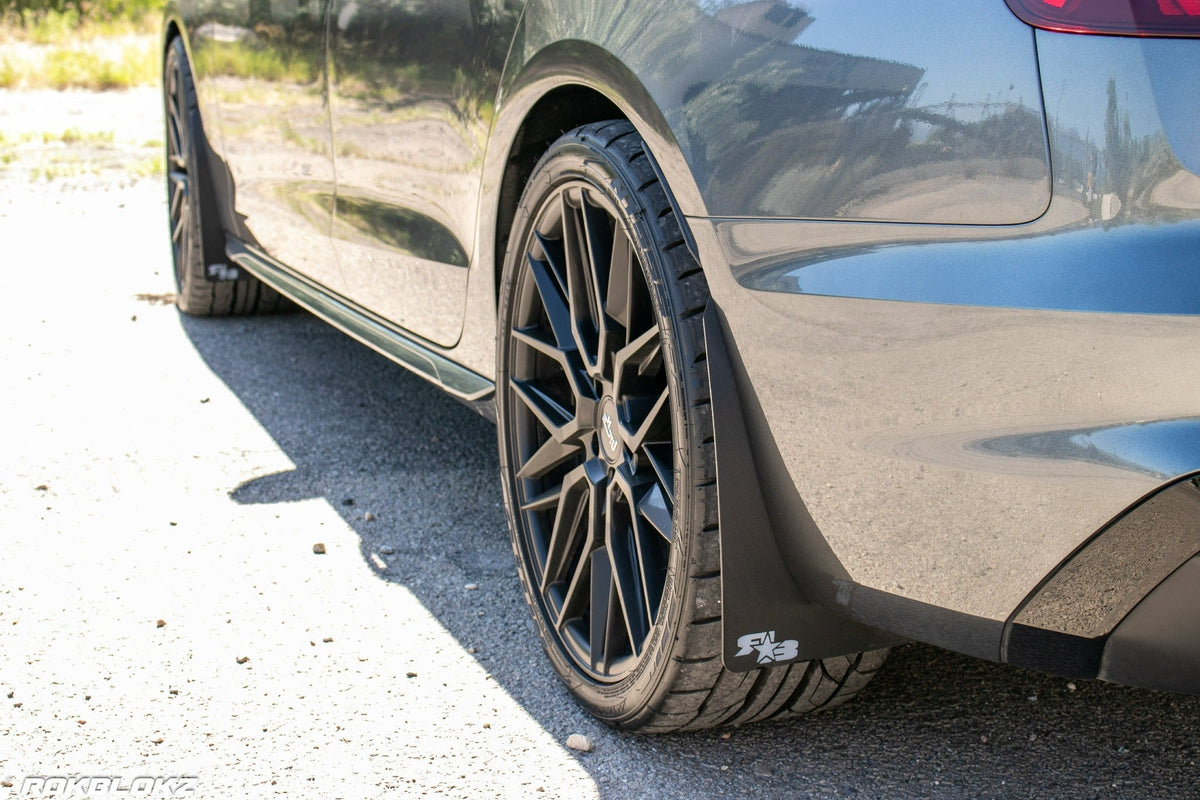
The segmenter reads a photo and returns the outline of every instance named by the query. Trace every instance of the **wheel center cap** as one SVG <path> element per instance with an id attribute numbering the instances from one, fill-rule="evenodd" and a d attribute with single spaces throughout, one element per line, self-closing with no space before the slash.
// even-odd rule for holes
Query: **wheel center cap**
<path id="1" fill-rule="evenodd" d="M 617 426 L 618 425 L 617 408 L 615 401 L 610 397 L 605 396 L 601 401 L 598 407 L 597 427 L 601 453 L 610 464 L 617 464 L 623 456 L 624 449 Z"/>

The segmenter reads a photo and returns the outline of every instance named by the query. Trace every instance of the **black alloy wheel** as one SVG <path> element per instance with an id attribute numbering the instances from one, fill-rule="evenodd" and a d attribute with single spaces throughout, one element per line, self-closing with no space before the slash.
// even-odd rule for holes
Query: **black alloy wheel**
<path id="1" fill-rule="evenodd" d="M 565 180 L 542 200 L 517 281 L 510 330 L 511 443 L 526 553 L 542 606 L 556 638 L 582 674 L 599 683 L 613 683 L 629 673 L 643 655 L 662 600 L 673 532 L 674 467 L 671 394 L 664 365 L 663 342 L 641 262 L 611 199 L 586 179 Z"/>
<path id="2" fill-rule="evenodd" d="M 722 663 L 720 557 L 715 453 L 702 313 L 710 299 L 704 273 L 687 247 L 670 197 L 633 125 L 622 120 L 582 126 L 555 141 L 529 177 L 509 239 L 499 297 L 496 395 L 502 484 L 522 586 L 550 661 L 574 697 L 595 716 L 619 728 L 658 732 L 742 724 L 836 705 L 859 691 L 883 660 L 881 651 L 732 674 Z"/>

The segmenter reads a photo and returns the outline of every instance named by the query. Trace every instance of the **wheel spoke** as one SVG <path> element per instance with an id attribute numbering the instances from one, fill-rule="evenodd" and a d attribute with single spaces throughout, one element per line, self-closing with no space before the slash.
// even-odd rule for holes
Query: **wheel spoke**
<path id="1" fill-rule="evenodd" d="M 607 328 L 602 311 L 601 298 L 608 281 L 610 244 L 607 252 L 597 252 L 603 234 L 601 228 L 606 227 L 607 213 L 589 203 L 586 190 L 575 192 L 564 192 L 559 195 L 565 270 L 575 341 L 589 372 L 598 377 L 605 371 L 605 358 L 607 347 Z"/>
<path id="2" fill-rule="evenodd" d="M 540 260 L 529 254 L 527 260 L 558 347 L 565 350 L 575 349 L 570 313 L 561 282 L 548 260 Z M 538 239 L 545 251 L 546 243 L 539 235 Z"/>
<path id="3" fill-rule="evenodd" d="M 541 477 L 559 465 L 581 452 L 580 444 L 573 442 L 561 442 L 553 438 L 548 438 L 530 456 L 516 473 L 517 477 L 521 479 L 531 479 Z"/>
<path id="4" fill-rule="evenodd" d="M 669 507 L 673 508 L 674 502 L 674 474 L 671 465 L 672 451 L 671 442 L 644 442 L 640 454 L 647 459 L 657 478 L 659 484 L 663 490 L 665 499 Z"/>
<path id="5" fill-rule="evenodd" d="M 544 391 L 532 381 L 513 381 L 513 388 L 516 394 L 555 440 L 561 443 L 566 441 L 569 435 L 568 427 L 576 416 Z"/>
<path id="6" fill-rule="evenodd" d="M 520 508 L 523 512 L 542 511 L 546 511 L 554 508 L 558 506 L 560 496 L 562 492 L 562 485 L 556 485 L 536 496 L 521 504 Z M 531 476 L 523 476 L 518 472 L 517 477 L 527 479 Z"/>
<path id="7" fill-rule="evenodd" d="M 644 374 L 643 364 L 652 360 L 661 353 L 661 346 L 658 327 L 656 325 L 647 330 L 616 353 L 614 357 L 614 382 L 616 394 L 623 394 L 627 392 L 626 381 L 627 374 L 633 366 L 637 368 L 633 371 L 635 376 Z"/>
<path id="8" fill-rule="evenodd" d="M 643 397 L 636 397 L 627 399 L 624 404 L 626 415 L 632 424 L 628 426 L 623 419 L 619 426 L 622 438 L 631 452 L 639 450 L 661 414 L 668 406 L 669 391 L 665 386 L 654 400 Z M 640 422 L 632 423 L 640 418 Z"/>
<path id="9" fill-rule="evenodd" d="M 513 329 L 512 336 L 514 340 L 529 347 L 541 356 L 548 358 L 556 364 L 568 381 L 576 406 L 574 417 L 585 416 L 590 413 L 596 399 L 591 384 L 579 363 L 577 352 L 573 350 L 566 350 L 538 335 L 535 328 Z"/>
<path id="10" fill-rule="evenodd" d="M 181 214 L 173 226 L 172 231 L 171 238 L 173 242 L 183 243 L 186 230 L 186 214 Z"/>
<path id="11" fill-rule="evenodd" d="M 626 234 L 614 235 L 611 250 L 609 280 L 606 295 L 606 309 L 608 316 L 617 322 L 627 331 L 631 328 L 632 293 L 637 266 L 631 243 Z"/>
<path id="12" fill-rule="evenodd" d="M 571 557 L 579 548 L 594 543 L 600 520 L 601 508 L 597 486 L 605 479 L 603 467 L 593 460 L 574 469 L 564 478 L 553 525 L 547 547 L 541 584 L 543 593 L 551 584 L 563 581 Z"/>
<path id="13" fill-rule="evenodd" d="M 651 487 L 638 502 L 637 507 L 639 514 L 648 521 L 655 531 L 666 541 L 670 541 L 673 536 L 673 528 L 672 511 L 668 504 L 662 488 L 658 483 Z"/>
<path id="14" fill-rule="evenodd" d="M 629 497 L 622 480 L 614 480 L 609 487 L 606 512 L 607 520 L 606 541 L 620 608 L 635 656 L 639 654 L 649 632 L 649 619 L 645 605 L 641 578 L 643 568 L 639 561 L 636 540 L 637 519 L 630 511 Z"/>
<path id="15" fill-rule="evenodd" d="M 614 611 L 613 604 L 613 578 L 607 551 L 602 548 L 593 552 L 590 557 L 590 585 L 591 603 L 589 616 L 590 652 L 591 667 L 593 671 L 602 674 L 607 674 L 610 666 Z"/>

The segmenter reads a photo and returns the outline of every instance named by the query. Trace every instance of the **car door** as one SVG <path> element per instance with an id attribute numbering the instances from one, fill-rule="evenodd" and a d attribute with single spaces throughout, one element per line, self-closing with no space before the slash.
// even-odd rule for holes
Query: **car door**
<path id="1" fill-rule="evenodd" d="M 333 133 L 338 187 L 332 232 L 349 299 L 423 338 L 444 346 L 455 345 L 461 331 L 466 297 L 468 268 L 475 245 L 476 217 L 483 155 L 503 63 L 519 11 L 519 2 L 488 0 L 333 0 L 331 35 Z"/>
<path id="2" fill-rule="evenodd" d="M 231 173 L 239 236 L 277 260 L 321 284 L 337 290 L 341 282 L 329 235 L 334 200 L 333 163 L 330 136 L 326 57 L 328 0 L 233 0 L 222 7 L 221 24 L 212 29 L 198 62 L 209 83 L 207 89 L 219 106 L 220 153 Z"/>

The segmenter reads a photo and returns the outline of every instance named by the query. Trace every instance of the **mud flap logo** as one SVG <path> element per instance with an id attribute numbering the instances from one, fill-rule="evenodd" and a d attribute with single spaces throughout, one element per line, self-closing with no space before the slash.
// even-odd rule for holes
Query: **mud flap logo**
<path id="1" fill-rule="evenodd" d="M 738 638 L 739 651 L 735 655 L 739 657 L 753 654 L 757 651 L 757 664 L 767 664 L 791 660 L 798 657 L 798 640 L 791 639 L 780 641 L 775 641 L 775 630 L 757 633 L 744 635 Z"/>

